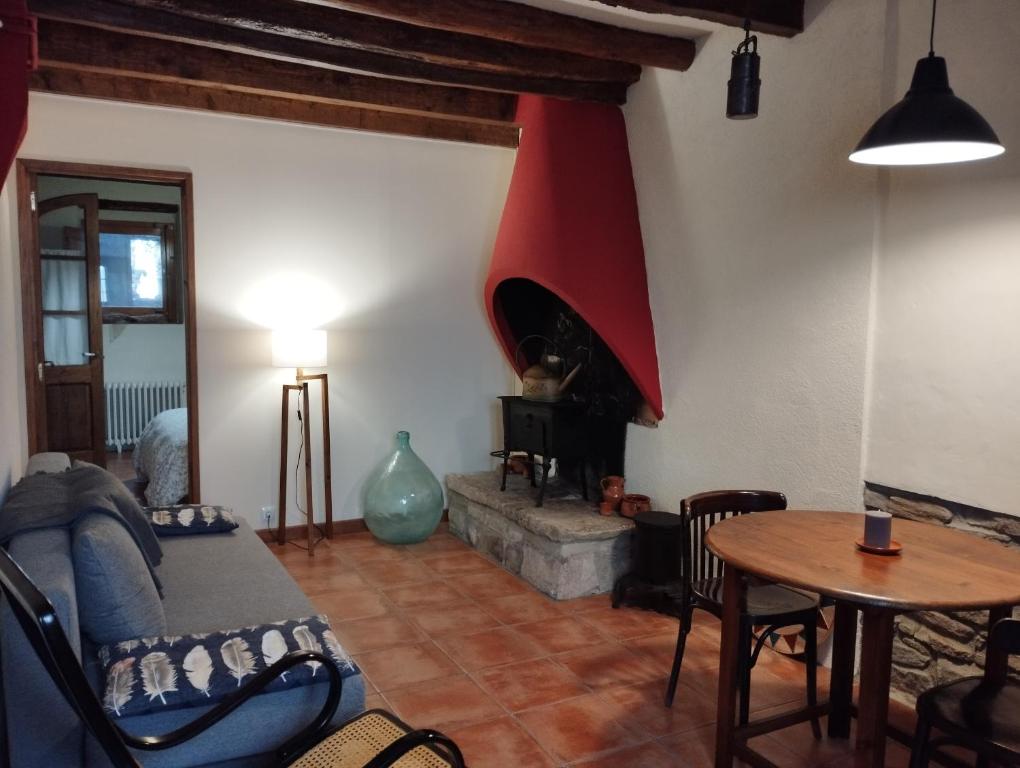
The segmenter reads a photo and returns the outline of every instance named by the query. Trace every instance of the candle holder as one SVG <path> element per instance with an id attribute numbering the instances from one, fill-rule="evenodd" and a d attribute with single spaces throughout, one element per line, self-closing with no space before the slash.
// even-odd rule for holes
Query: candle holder
<path id="1" fill-rule="evenodd" d="M 855 545 L 862 551 L 873 554 L 888 555 L 898 555 L 902 549 L 902 545 L 891 538 L 892 528 L 892 517 L 890 513 L 879 510 L 866 510 L 865 515 L 865 523 L 864 536 L 856 540 Z"/>

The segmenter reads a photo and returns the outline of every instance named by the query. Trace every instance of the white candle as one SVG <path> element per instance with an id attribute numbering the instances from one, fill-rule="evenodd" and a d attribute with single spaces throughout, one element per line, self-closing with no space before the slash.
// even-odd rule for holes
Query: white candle
<path id="1" fill-rule="evenodd" d="M 876 510 L 866 510 L 864 541 L 866 545 L 873 547 L 886 548 L 890 547 L 892 515 L 887 512 Z"/>

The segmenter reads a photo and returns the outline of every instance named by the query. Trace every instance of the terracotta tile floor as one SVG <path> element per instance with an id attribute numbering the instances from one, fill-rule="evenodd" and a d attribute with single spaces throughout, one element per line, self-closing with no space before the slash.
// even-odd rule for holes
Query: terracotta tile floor
<path id="1" fill-rule="evenodd" d="M 416 727 L 435 727 L 448 733 L 462 747 L 471 768 L 628 768 L 707 767 L 712 765 L 719 636 L 718 622 L 704 613 L 697 614 L 673 708 L 664 708 L 662 700 L 676 637 L 676 619 L 633 609 L 612 610 L 606 595 L 559 602 L 549 599 L 442 530 L 424 543 L 403 548 L 379 544 L 368 533 L 343 535 L 321 544 L 312 560 L 299 548 L 270 546 L 319 609 L 328 614 L 340 638 L 365 673 L 368 706 L 388 709 Z M 807 723 L 777 734 L 756 738 L 751 744 L 778 765 L 796 768 L 849 768 L 853 762 L 847 742 L 814 739 Z M 769 715 L 802 703 L 804 670 L 797 662 L 765 650 L 753 674 L 752 711 Z M 887 755 L 888 768 L 907 766 L 908 750 L 891 742 Z M 896 721 L 910 726 L 910 711 L 893 705 Z M 827 671 L 819 670 L 821 695 L 827 692 Z"/>

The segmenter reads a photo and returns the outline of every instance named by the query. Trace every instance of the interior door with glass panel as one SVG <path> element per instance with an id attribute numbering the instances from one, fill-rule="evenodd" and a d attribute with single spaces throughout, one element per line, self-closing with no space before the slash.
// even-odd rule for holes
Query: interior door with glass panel
<path id="1" fill-rule="evenodd" d="M 99 203 L 97 194 L 73 194 L 38 202 L 37 235 L 39 263 L 37 293 L 41 331 L 37 338 L 43 339 L 42 362 L 37 372 L 44 391 L 44 407 L 36 411 L 36 434 L 39 450 L 64 452 L 74 458 L 105 465 L 105 445 L 102 349 L 102 320 L 99 273 Z"/>

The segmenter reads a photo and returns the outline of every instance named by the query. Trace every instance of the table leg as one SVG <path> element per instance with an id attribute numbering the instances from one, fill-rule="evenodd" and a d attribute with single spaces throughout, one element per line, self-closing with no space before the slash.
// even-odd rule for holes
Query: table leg
<path id="1" fill-rule="evenodd" d="M 856 768 L 882 768 L 885 764 L 885 754 L 892 650 L 895 610 L 868 607 L 863 609 L 862 651 L 857 733 L 856 738 Z"/>
<path id="2" fill-rule="evenodd" d="M 994 650 L 986 646 L 986 654 L 984 676 L 987 681 L 999 684 L 1005 683 L 1008 673 L 1008 654 L 1000 650 Z M 988 630 L 989 634 L 994 626 L 1000 619 L 1011 617 L 1012 613 L 1012 606 L 999 606 L 989 610 Z"/>
<path id="3" fill-rule="evenodd" d="M 739 679 L 738 669 L 740 653 L 747 653 L 747 648 L 741 648 L 739 643 L 740 627 L 740 618 L 746 604 L 746 583 L 743 572 L 726 563 L 724 570 L 723 602 L 717 711 L 717 722 L 715 768 L 732 768 L 734 757 L 733 735 L 736 717 Z"/>
<path id="4" fill-rule="evenodd" d="M 850 732 L 854 670 L 856 647 L 858 610 L 854 605 L 838 601 L 835 607 L 832 666 L 830 688 L 830 711 L 828 723 L 828 735 L 832 738 L 849 738 Z"/>

